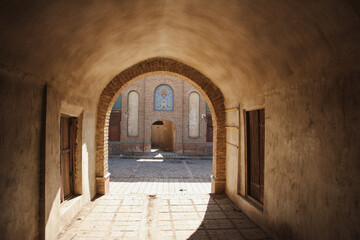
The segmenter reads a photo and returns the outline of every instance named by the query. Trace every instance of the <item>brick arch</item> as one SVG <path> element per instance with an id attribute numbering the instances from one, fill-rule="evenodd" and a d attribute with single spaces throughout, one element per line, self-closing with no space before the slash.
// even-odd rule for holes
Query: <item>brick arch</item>
<path id="1" fill-rule="evenodd" d="M 108 156 L 108 132 L 111 107 L 122 90 L 134 81 L 145 75 L 162 72 L 164 74 L 173 74 L 195 86 L 199 92 L 203 95 L 209 106 L 213 119 L 213 167 L 212 192 L 223 192 L 225 188 L 225 171 L 226 149 L 225 113 L 224 98 L 219 88 L 211 82 L 211 80 L 195 69 L 183 63 L 169 58 L 157 57 L 140 62 L 123 71 L 112 79 L 103 90 L 100 96 L 97 114 L 96 139 L 96 190 L 98 194 L 107 194 L 109 190 Z"/>

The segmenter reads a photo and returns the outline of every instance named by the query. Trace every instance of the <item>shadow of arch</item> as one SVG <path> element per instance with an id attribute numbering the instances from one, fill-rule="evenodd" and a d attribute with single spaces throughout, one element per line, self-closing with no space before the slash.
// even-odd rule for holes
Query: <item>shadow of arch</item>
<path id="1" fill-rule="evenodd" d="M 108 141 L 109 121 L 111 108 L 121 91 L 135 81 L 149 75 L 162 74 L 175 76 L 192 84 L 204 97 L 209 106 L 213 119 L 213 165 L 212 192 L 217 193 L 224 192 L 225 186 L 226 137 L 225 122 L 225 113 L 224 98 L 220 90 L 216 85 L 212 83 L 210 79 L 195 69 L 183 63 L 169 58 L 161 57 L 156 57 L 138 63 L 123 71 L 112 79 L 103 90 L 100 96 L 97 113 L 96 140 L 96 190 L 98 194 L 107 194 L 109 191 L 109 181 L 110 175 L 108 171 Z"/>
<path id="2" fill-rule="evenodd" d="M 206 239 L 255 239 L 270 240 L 265 231 L 259 227 L 245 214 L 224 194 L 209 194 L 207 202 L 204 198 L 191 199 L 193 204 L 192 203 L 193 211 L 191 212 L 182 212 L 183 215 L 196 212 L 196 215 L 200 216 L 201 221 L 193 221 L 191 222 L 199 224 L 199 227 L 191 231 L 181 231 L 181 225 L 175 221 L 173 221 L 174 227 L 173 236 L 178 238 L 191 240 Z M 191 208 L 189 203 L 188 208 Z M 174 205 L 169 207 L 174 208 Z"/>

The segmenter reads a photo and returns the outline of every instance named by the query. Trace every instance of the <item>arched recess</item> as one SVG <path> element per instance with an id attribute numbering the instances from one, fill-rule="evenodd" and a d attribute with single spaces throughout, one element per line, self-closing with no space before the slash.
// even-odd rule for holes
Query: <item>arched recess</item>
<path id="1" fill-rule="evenodd" d="M 111 108 L 117 97 L 124 88 L 141 77 L 148 74 L 174 74 L 180 78 L 194 85 L 197 90 L 203 95 L 209 106 L 213 119 L 213 176 L 211 180 L 213 193 L 219 193 L 224 192 L 225 188 L 226 135 L 225 124 L 225 113 L 224 98 L 219 88 L 211 82 L 211 80 L 195 69 L 183 63 L 169 58 L 157 57 L 140 62 L 123 71 L 111 80 L 104 89 L 100 96 L 97 115 L 96 138 L 96 190 L 98 194 L 107 194 L 109 191 L 109 179 L 110 175 L 108 171 L 108 131 Z"/>
<path id="2" fill-rule="evenodd" d="M 188 99 L 189 103 L 188 123 L 189 129 L 189 133 L 188 131 L 189 137 L 196 138 L 200 136 L 200 97 L 198 93 L 196 92 L 191 92 Z"/>
<path id="3" fill-rule="evenodd" d="M 128 94 L 128 99 L 127 104 L 128 102 L 127 111 L 127 136 L 130 137 L 138 137 L 139 133 L 139 96 L 138 92 L 134 91 L 130 91 Z"/>

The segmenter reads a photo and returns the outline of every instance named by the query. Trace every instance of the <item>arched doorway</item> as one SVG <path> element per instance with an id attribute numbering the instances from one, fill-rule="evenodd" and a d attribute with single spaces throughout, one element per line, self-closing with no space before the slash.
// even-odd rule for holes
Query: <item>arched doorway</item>
<path id="1" fill-rule="evenodd" d="M 175 123 L 174 125 L 171 121 L 163 120 L 161 121 L 157 121 L 152 124 L 151 129 L 151 146 L 152 152 L 174 152 L 175 146 Z"/>
<path id="2" fill-rule="evenodd" d="M 161 57 L 156 57 L 136 64 L 120 73 L 112 79 L 104 89 L 100 97 L 99 102 L 97 115 L 96 138 L 96 189 L 98 194 L 107 194 L 109 191 L 109 185 L 110 175 L 108 171 L 108 133 L 111 108 L 118 96 L 124 88 L 133 82 L 145 76 L 157 74 L 162 74 L 173 75 L 190 83 L 203 95 L 209 106 L 211 114 L 213 117 L 213 171 L 211 182 L 212 193 L 220 193 L 225 191 L 225 176 L 226 144 L 225 113 L 224 98 L 219 88 L 213 84 L 211 80 L 195 69 L 187 65 L 175 60 Z"/>

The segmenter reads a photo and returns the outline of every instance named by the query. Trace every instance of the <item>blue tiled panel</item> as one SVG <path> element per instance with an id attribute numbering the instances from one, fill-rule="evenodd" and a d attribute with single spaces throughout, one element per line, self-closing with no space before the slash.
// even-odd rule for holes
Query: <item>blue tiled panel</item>
<path id="1" fill-rule="evenodd" d="M 167 85 L 161 85 L 157 87 L 154 94 L 154 109 L 157 111 L 173 111 L 174 109 L 174 96 L 173 91 L 171 87 Z"/>

